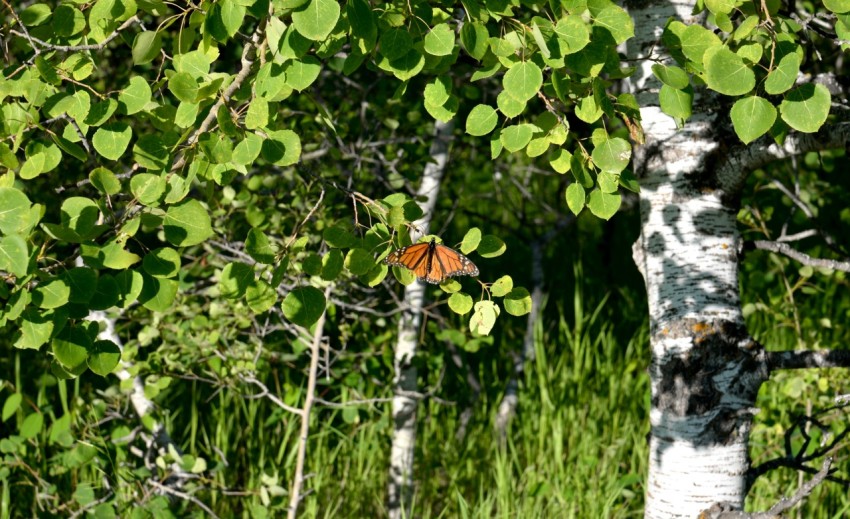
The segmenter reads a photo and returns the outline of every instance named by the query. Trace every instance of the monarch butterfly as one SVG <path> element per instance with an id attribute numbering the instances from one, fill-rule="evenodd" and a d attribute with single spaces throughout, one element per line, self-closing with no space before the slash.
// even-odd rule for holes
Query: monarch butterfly
<path id="1" fill-rule="evenodd" d="M 387 265 L 408 268 L 418 279 L 434 284 L 440 284 L 450 277 L 462 275 L 478 276 L 479 272 L 478 268 L 466 257 L 462 254 L 449 247 L 439 244 L 432 238 L 430 242 L 421 242 L 392 251 L 383 261 Z"/>

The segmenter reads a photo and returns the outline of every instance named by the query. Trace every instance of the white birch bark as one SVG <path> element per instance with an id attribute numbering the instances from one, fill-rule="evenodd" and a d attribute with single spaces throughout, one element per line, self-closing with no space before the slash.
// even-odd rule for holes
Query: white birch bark
<path id="1" fill-rule="evenodd" d="M 651 63 L 645 59 L 631 86 L 640 104 L 646 144 L 635 151 L 635 168 L 641 176 L 641 233 L 634 247 L 635 260 L 645 280 L 649 303 L 652 358 L 651 368 L 650 454 L 645 517 L 694 517 L 717 502 L 729 509 L 742 510 L 746 493 L 747 445 L 756 393 L 766 374 L 745 346 L 750 344 L 740 307 L 737 254 L 740 246 L 735 207 L 729 194 L 713 185 L 706 159 L 718 146 L 716 130 L 703 98 L 695 98 L 694 116 L 679 130 L 672 119 L 659 111 L 657 94 L 659 85 L 649 70 Z M 659 57 L 661 31 L 669 16 L 692 24 L 693 2 L 653 3 L 632 12 L 637 35 L 629 57 L 646 57 L 649 51 Z"/>
<path id="2" fill-rule="evenodd" d="M 182 456 L 182 451 L 170 436 L 163 423 L 150 416 L 156 406 L 144 393 L 144 383 L 140 376 L 133 376 L 130 371 L 132 367 L 131 363 L 121 359 L 118 370 L 113 373 L 122 381 L 132 380 L 132 389 L 130 393 L 130 402 L 138 417 L 152 433 L 152 438 L 146 442 L 149 452 L 154 452 L 159 456 L 165 456 L 172 452 Z M 123 343 L 115 328 L 115 319 L 109 316 L 103 311 L 89 311 L 88 320 L 101 323 L 102 327 L 97 339 L 112 341 L 123 353 Z M 172 497 L 183 488 L 184 482 L 192 476 L 189 472 L 185 471 L 177 460 L 168 465 L 171 471 L 163 483 L 157 487 Z M 145 459 L 146 462 L 154 461 Z"/>
<path id="3" fill-rule="evenodd" d="M 388 514 L 391 519 L 410 517 L 413 489 L 413 476 L 417 402 L 414 396 L 417 389 L 417 370 L 411 359 L 415 357 L 422 316 L 425 287 L 423 283 L 416 281 L 405 287 L 403 302 L 404 309 L 399 324 L 399 334 L 394 356 L 394 393 L 392 408 L 394 425 L 391 448 L 388 493 Z M 424 235 L 429 234 L 431 218 L 448 159 L 453 122 L 443 123 L 438 120 L 435 124 L 435 136 L 429 151 L 432 161 L 426 165 L 417 195 L 426 199 L 420 203 L 424 215 L 415 222 L 410 234 L 414 242 Z"/>

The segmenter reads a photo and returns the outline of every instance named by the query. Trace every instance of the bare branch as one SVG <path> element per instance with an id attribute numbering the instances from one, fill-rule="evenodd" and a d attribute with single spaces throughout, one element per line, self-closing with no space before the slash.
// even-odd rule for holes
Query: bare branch
<path id="1" fill-rule="evenodd" d="M 751 519 L 769 519 L 775 517 L 779 517 L 781 513 L 791 508 L 801 501 L 803 498 L 807 497 L 816 486 L 823 482 L 828 475 L 833 459 L 832 457 L 826 457 L 820 470 L 816 473 L 814 477 L 801 486 L 795 494 L 789 498 L 783 498 L 773 506 L 766 512 L 753 514 Z"/>
<path id="2" fill-rule="evenodd" d="M 106 47 L 106 45 L 116 38 L 122 31 L 137 23 L 140 23 L 140 19 L 136 15 L 127 20 L 106 38 L 101 42 L 97 44 L 75 45 L 57 45 L 46 42 L 30 35 L 26 32 L 22 33 L 15 30 L 8 31 L 17 36 L 24 37 L 29 40 L 32 47 L 36 54 L 40 53 L 41 49 L 65 52 L 69 52 L 89 50 L 99 51 Z M 17 20 L 17 15 L 13 13 Z"/>
<path id="3" fill-rule="evenodd" d="M 787 244 L 774 241 L 761 240 L 757 240 L 751 243 L 755 249 L 765 250 L 785 255 L 805 265 L 821 268 L 828 268 L 845 272 L 850 272 L 850 262 L 844 261 L 816 258 L 796 250 Z"/>
<path id="4" fill-rule="evenodd" d="M 748 145 L 741 145 L 728 149 L 723 149 L 723 157 L 719 162 L 716 168 L 716 176 L 721 188 L 731 194 L 738 192 L 751 171 L 768 163 L 784 159 L 810 151 L 815 151 L 836 148 L 843 148 L 850 139 L 850 122 L 841 122 L 834 124 L 825 125 L 816 133 L 811 134 L 793 133 L 788 135 L 781 145 L 775 143 L 770 136 L 765 136 Z"/>
<path id="5" fill-rule="evenodd" d="M 327 311 L 323 311 L 318 320 L 314 325 L 314 331 L 310 351 L 311 357 L 304 403 L 301 411 L 301 427 L 299 435 L 295 472 L 290 493 L 290 502 L 287 515 L 288 519 L 296 519 L 298 506 L 302 497 L 301 490 L 305 479 L 304 470 L 308 440 L 310 420 L 310 414 L 314 401 L 320 349 L 324 332 L 324 327 Z M 324 294 L 326 301 L 334 285 L 328 285 Z"/>
<path id="6" fill-rule="evenodd" d="M 151 479 L 149 483 L 155 487 L 166 493 L 179 498 L 192 502 L 207 513 L 210 517 L 218 519 L 218 516 L 204 503 L 195 497 L 189 494 L 175 490 L 165 485 L 163 485 Z"/>
<path id="7" fill-rule="evenodd" d="M 253 56 L 265 29 L 265 22 L 262 22 L 251 36 L 250 41 L 245 44 L 241 58 L 241 68 L 230 84 L 211 108 L 206 117 L 196 131 L 186 140 L 185 145 L 187 149 L 195 143 L 201 135 L 208 131 L 212 124 L 216 119 L 219 108 L 224 105 L 242 84 L 251 72 L 256 56 Z M 183 168 L 186 163 L 186 154 L 184 153 L 172 166 L 171 171 L 177 171 Z"/>
<path id="8" fill-rule="evenodd" d="M 850 367 L 850 351 L 846 350 L 821 350 L 817 351 L 801 350 L 799 351 L 775 351 L 765 352 L 768 368 L 771 371 L 790 369 L 824 368 L 845 367 Z"/>

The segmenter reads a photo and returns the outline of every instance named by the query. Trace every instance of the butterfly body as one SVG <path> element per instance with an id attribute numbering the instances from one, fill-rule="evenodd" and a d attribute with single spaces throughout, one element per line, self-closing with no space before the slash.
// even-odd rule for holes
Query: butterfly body
<path id="1" fill-rule="evenodd" d="M 397 249 L 390 253 L 384 261 L 387 265 L 407 268 L 420 280 L 433 284 L 440 284 L 450 277 L 464 275 L 477 276 L 479 272 L 478 268 L 465 256 L 449 247 L 439 244 L 432 238 L 430 242 L 422 242 Z"/>

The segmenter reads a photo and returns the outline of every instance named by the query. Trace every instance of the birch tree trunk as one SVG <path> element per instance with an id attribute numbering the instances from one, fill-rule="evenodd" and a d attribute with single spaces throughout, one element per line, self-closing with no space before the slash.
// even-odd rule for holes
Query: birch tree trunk
<path id="1" fill-rule="evenodd" d="M 826 129 L 817 136 L 790 135 L 781 147 L 764 137 L 748 146 L 729 146 L 718 123 L 726 116 L 711 112 L 717 109 L 716 99 L 704 90 L 695 92 L 694 115 L 681 129 L 658 108 L 658 83 L 650 73 L 650 64 L 665 60 L 659 36 L 670 16 L 687 24 L 700 22 L 692 17 L 693 2 L 654 2 L 630 11 L 637 27 L 627 55 L 643 64 L 629 85 L 639 101 L 647 144 L 636 148 L 634 165 L 641 182 L 641 233 L 633 248 L 634 258 L 644 278 L 649 302 L 651 361 L 650 459 L 646 495 L 645 517 L 694 517 L 713 506 L 722 510 L 742 510 L 747 491 L 748 443 L 757 392 L 769 375 L 765 354 L 746 331 L 741 308 L 738 278 L 738 258 L 742 244 L 737 228 L 738 193 L 748 173 L 765 162 L 836 144 L 847 138 L 845 129 Z"/>
<path id="2" fill-rule="evenodd" d="M 421 323 L 425 288 L 423 283 L 416 281 L 405 287 L 403 302 L 403 310 L 399 325 L 398 339 L 394 355 L 394 393 L 392 408 L 394 429 L 392 438 L 388 492 L 388 514 L 391 519 L 409 518 L 413 491 L 413 471 L 416 425 L 416 413 L 418 405 L 415 395 L 417 388 L 417 370 L 412 361 L 415 356 Z M 438 120 L 435 124 L 435 136 L 429 151 L 433 162 L 426 164 L 417 195 L 426 199 L 420 203 L 424 215 L 415 222 L 410 236 L 414 242 L 422 236 L 429 234 L 431 218 L 448 159 L 453 123 L 443 123 Z"/>

